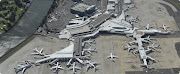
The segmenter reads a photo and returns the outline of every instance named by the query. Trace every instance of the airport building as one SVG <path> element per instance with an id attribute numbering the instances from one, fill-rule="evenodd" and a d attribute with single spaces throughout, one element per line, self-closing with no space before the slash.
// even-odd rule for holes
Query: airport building
<path id="1" fill-rule="evenodd" d="M 90 15 L 96 10 L 96 6 L 94 5 L 89 5 L 85 3 L 78 3 L 74 4 L 71 8 L 71 13 L 76 14 L 78 14 L 80 16 L 85 16 Z"/>
<path id="2" fill-rule="evenodd" d="M 124 3 L 127 4 L 131 4 L 132 1 L 130 0 L 124 0 Z"/>
<path id="3" fill-rule="evenodd" d="M 107 10 L 110 11 L 115 11 L 115 6 L 116 0 L 108 0 Z"/>

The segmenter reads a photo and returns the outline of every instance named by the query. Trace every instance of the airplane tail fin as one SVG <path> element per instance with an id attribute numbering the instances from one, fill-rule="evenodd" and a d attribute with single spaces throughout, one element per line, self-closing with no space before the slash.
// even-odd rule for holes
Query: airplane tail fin
<path id="1" fill-rule="evenodd" d="M 140 66 L 143 67 L 148 68 L 148 65 L 141 64 Z"/>
<path id="2" fill-rule="evenodd" d="M 98 69 L 99 70 L 97 65 L 95 68 L 95 73 Z"/>
<path id="3" fill-rule="evenodd" d="M 19 72 L 17 68 L 14 68 L 14 69 L 16 73 Z"/>

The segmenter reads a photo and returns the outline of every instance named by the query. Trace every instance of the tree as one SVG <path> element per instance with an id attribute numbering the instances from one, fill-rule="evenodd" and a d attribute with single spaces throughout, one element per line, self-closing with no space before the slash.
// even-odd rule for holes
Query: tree
<path id="1" fill-rule="evenodd" d="M 30 3 L 30 0 L 23 0 L 23 2 Z"/>
<path id="2" fill-rule="evenodd" d="M 0 13 L 0 17 L 3 17 L 2 13 L 1 15 Z"/>
<path id="3" fill-rule="evenodd" d="M 13 7 L 8 7 L 8 8 L 11 12 L 15 9 Z"/>
<path id="4" fill-rule="evenodd" d="M 23 7 L 22 2 L 21 4 L 21 0 L 14 0 L 17 6 L 19 7 Z"/>
<path id="5" fill-rule="evenodd" d="M 15 16 L 16 16 L 15 12 L 12 12 L 9 18 L 8 17 L 9 21 L 14 22 L 15 22 Z"/>

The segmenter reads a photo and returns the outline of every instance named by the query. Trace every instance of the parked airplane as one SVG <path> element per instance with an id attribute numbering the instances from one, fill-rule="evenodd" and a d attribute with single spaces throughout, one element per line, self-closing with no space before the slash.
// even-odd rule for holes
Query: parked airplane
<path id="1" fill-rule="evenodd" d="M 18 65 L 18 68 L 14 68 L 15 72 L 17 73 L 21 71 L 22 71 L 22 74 L 24 74 L 24 73 L 26 70 L 27 69 L 31 67 L 32 65 L 28 62 L 27 61 L 25 65 Z"/>
<path id="2" fill-rule="evenodd" d="M 137 8 L 136 5 L 127 5 L 127 8 L 131 9 L 136 8 Z"/>
<path id="3" fill-rule="evenodd" d="M 166 31 L 168 31 L 169 26 L 167 26 L 163 24 L 162 27 L 159 27 L 165 30 Z"/>
<path id="4" fill-rule="evenodd" d="M 36 55 L 45 56 L 44 52 L 43 54 L 42 51 L 43 53 L 43 48 L 39 51 L 37 48 L 37 46 L 34 50 L 33 48 L 34 52 L 35 52 L 37 53 L 32 53 L 30 54 Z"/>
<path id="5" fill-rule="evenodd" d="M 71 58 L 66 65 L 66 66 L 70 66 L 72 61 L 77 61 L 81 64 L 84 64 L 83 60 L 82 60 L 79 58 Z"/>
<path id="6" fill-rule="evenodd" d="M 147 47 L 150 48 L 154 49 L 154 50 L 160 46 L 161 45 L 155 45 L 155 43 L 154 43 L 150 46 Z"/>
<path id="7" fill-rule="evenodd" d="M 96 65 L 99 65 L 95 62 L 90 61 L 86 60 L 87 68 L 86 66 L 86 71 L 90 70 L 88 69 L 90 68 L 94 68 L 96 72 L 98 66 Z"/>
<path id="8" fill-rule="evenodd" d="M 155 40 L 155 38 L 150 38 L 150 35 L 147 36 L 149 37 L 143 38 L 146 40 L 150 42 L 152 41 L 150 40 Z"/>
<path id="9" fill-rule="evenodd" d="M 127 5 L 127 7 L 123 10 L 126 11 L 127 11 L 127 10 L 136 8 L 137 9 L 136 5 Z"/>
<path id="10" fill-rule="evenodd" d="M 56 19 L 55 16 L 51 15 L 50 19 L 51 17 L 51 19 L 48 20 L 48 23 L 51 23 L 53 21 L 57 21 L 57 17 Z"/>
<path id="11" fill-rule="evenodd" d="M 69 70 L 73 70 L 73 72 L 74 74 L 78 71 L 76 70 L 81 70 L 79 66 L 78 68 L 75 63 L 75 61 L 72 66 L 72 67 L 69 68 Z"/>
<path id="12" fill-rule="evenodd" d="M 116 56 L 111 53 L 109 54 L 111 55 L 107 56 L 107 58 L 112 60 L 113 62 L 115 58 L 118 58 L 118 56 Z"/>
<path id="13" fill-rule="evenodd" d="M 123 48 L 128 50 L 129 53 L 130 51 L 131 50 L 135 49 L 135 47 L 128 44 L 125 45 L 127 46 L 123 46 Z"/>
<path id="14" fill-rule="evenodd" d="M 148 30 L 152 28 L 154 28 L 149 24 L 148 24 L 144 27 Z"/>
<path id="15" fill-rule="evenodd" d="M 52 68 L 49 68 L 54 70 L 55 68 L 55 73 L 56 71 L 57 73 L 58 69 L 64 70 L 64 69 L 59 63 L 58 61 L 56 65 L 55 63 L 55 66 L 51 67 Z"/>
<path id="16" fill-rule="evenodd" d="M 131 16 L 129 19 L 130 24 L 131 22 L 135 22 L 135 23 L 140 20 L 138 15 L 136 18 L 135 18 Z"/>
<path id="17" fill-rule="evenodd" d="M 90 45 L 97 42 L 94 41 L 96 40 L 91 40 L 91 37 L 89 40 L 85 41 L 82 42 L 82 46 L 85 46 L 86 42 L 87 43 Z"/>
<path id="18" fill-rule="evenodd" d="M 87 49 L 83 49 L 82 54 L 83 56 L 85 52 L 87 52 L 91 54 L 92 56 L 92 52 L 97 52 L 96 48 L 92 49 L 91 47 Z"/>

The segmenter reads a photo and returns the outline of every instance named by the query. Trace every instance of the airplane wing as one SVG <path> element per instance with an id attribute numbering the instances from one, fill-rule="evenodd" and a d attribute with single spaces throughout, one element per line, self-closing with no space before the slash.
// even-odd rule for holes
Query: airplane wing
<path id="1" fill-rule="evenodd" d="M 81 70 L 80 67 L 75 66 L 76 69 Z"/>
<path id="2" fill-rule="evenodd" d="M 16 73 L 20 71 L 19 69 L 15 68 L 14 69 Z"/>
<path id="3" fill-rule="evenodd" d="M 24 73 L 26 69 L 27 68 L 23 68 L 22 73 L 24 74 Z"/>
<path id="4" fill-rule="evenodd" d="M 64 71 L 64 68 L 60 66 L 58 66 L 59 69 L 63 69 Z"/>
<path id="5" fill-rule="evenodd" d="M 89 53 L 92 55 L 91 51 L 86 51 Z"/>
<path id="6" fill-rule="evenodd" d="M 82 65 L 83 63 L 83 61 L 81 60 L 82 59 L 76 58 Z"/>
<path id="7" fill-rule="evenodd" d="M 33 50 L 37 51 L 37 47 L 33 49 Z"/>
<path id="8" fill-rule="evenodd" d="M 90 62 L 94 65 L 97 65 L 99 63 L 95 62 Z"/>
<path id="9" fill-rule="evenodd" d="M 55 66 L 54 66 L 49 69 L 55 69 L 57 67 Z"/>
<path id="10" fill-rule="evenodd" d="M 110 55 L 105 58 L 109 59 L 111 56 Z"/>
<path id="11" fill-rule="evenodd" d="M 90 67 L 89 63 L 86 68 L 86 71 L 88 71 Z"/>
<path id="12" fill-rule="evenodd" d="M 71 58 L 66 65 L 67 65 L 67 66 L 71 64 L 72 58 Z"/>
<path id="13" fill-rule="evenodd" d="M 118 58 L 118 56 L 113 56 L 114 58 Z"/>
<path id="14" fill-rule="evenodd" d="M 25 67 L 25 65 L 16 65 L 21 68 Z"/>
<path id="15" fill-rule="evenodd" d="M 74 67 L 69 67 L 69 70 L 72 70 L 73 68 Z"/>
<path id="16" fill-rule="evenodd" d="M 33 55 L 38 55 L 40 53 L 30 53 Z"/>
<path id="17" fill-rule="evenodd" d="M 43 51 L 43 47 L 40 51 L 41 54 Z"/>

